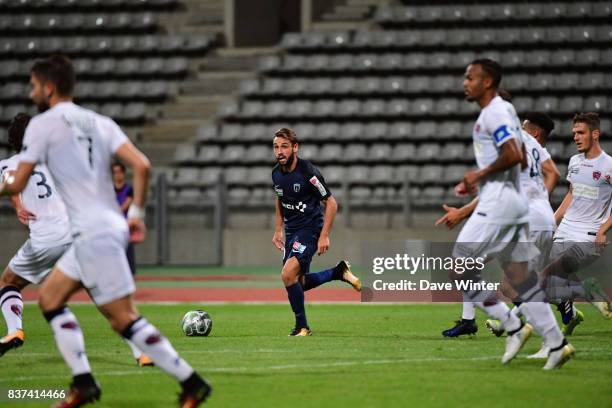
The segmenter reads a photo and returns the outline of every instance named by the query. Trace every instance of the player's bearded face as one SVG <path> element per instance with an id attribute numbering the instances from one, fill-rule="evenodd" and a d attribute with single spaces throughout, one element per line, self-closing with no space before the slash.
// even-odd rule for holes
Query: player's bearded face
<path id="1" fill-rule="evenodd" d="M 33 75 L 32 74 L 30 81 L 31 89 L 30 93 L 30 97 L 39 110 L 39 112 L 43 112 L 49 109 L 49 99 L 51 95 L 45 84 Z"/>
<path id="2" fill-rule="evenodd" d="M 472 102 L 478 100 L 484 92 L 484 88 L 482 70 L 479 65 L 469 65 L 466 70 L 463 83 L 464 93 L 467 101 Z"/>
<path id="3" fill-rule="evenodd" d="M 291 167 L 292 163 L 294 162 L 297 150 L 297 145 L 293 145 L 288 141 L 279 137 L 274 143 L 273 147 L 275 156 L 277 161 L 281 166 L 286 167 Z"/>

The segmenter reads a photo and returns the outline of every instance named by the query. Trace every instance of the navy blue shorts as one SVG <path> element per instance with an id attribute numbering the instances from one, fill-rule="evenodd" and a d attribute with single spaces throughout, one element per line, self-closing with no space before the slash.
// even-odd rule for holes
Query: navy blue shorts
<path id="1" fill-rule="evenodd" d="M 300 230 L 293 233 L 286 234 L 286 238 L 283 261 L 283 266 L 289 258 L 296 257 L 300 265 L 302 273 L 309 273 L 311 260 L 317 251 L 318 243 L 320 234 L 320 230 Z"/>

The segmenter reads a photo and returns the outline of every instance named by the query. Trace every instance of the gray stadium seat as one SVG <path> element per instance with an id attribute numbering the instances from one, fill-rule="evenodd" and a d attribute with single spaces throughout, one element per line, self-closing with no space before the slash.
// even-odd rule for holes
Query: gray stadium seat
<path id="1" fill-rule="evenodd" d="M 294 127 L 294 131 L 295 131 L 300 141 L 310 141 L 316 139 L 316 125 L 309 123 L 299 123 Z"/>
<path id="2" fill-rule="evenodd" d="M 434 139 L 437 135 L 437 123 L 434 121 L 421 121 L 414 124 L 414 131 L 413 138 L 423 139 L 428 140 Z"/>
<path id="3" fill-rule="evenodd" d="M 599 65 L 600 61 L 600 50 L 596 49 L 581 49 L 576 51 L 574 60 L 572 61 L 574 65 L 590 67 L 594 66 Z"/>
<path id="4" fill-rule="evenodd" d="M 284 82 L 283 86 L 282 93 L 293 95 L 296 95 L 308 93 L 317 93 L 317 89 L 310 88 L 309 84 L 313 83 L 320 86 L 319 83 L 324 81 L 314 81 L 301 78 L 294 78 Z M 329 88 L 326 89 L 329 90 Z"/>
<path id="5" fill-rule="evenodd" d="M 607 101 L 607 97 L 604 95 L 595 95 L 597 96 L 592 96 L 585 99 L 583 110 L 586 111 L 593 111 L 602 112 L 607 111 L 608 107 Z"/>
<path id="6" fill-rule="evenodd" d="M 553 141 L 547 143 L 546 148 L 551 156 L 555 159 L 560 159 L 564 158 L 564 155 L 565 147 L 563 142 Z"/>
<path id="7" fill-rule="evenodd" d="M 554 87 L 560 90 L 573 90 L 578 88 L 580 81 L 580 76 L 576 73 L 562 73 L 555 76 L 554 79 Z"/>
<path id="8" fill-rule="evenodd" d="M 422 143 L 418 148 L 416 152 L 415 159 L 420 162 L 426 162 L 437 161 L 440 156 L 440 145 L 436 143 Z"/>
<path id="9" fill-rule="evenodd" d="M 271 167 L 257 166 L 259 167 L 253 167 L 248 170 L 248 177 L 249 175 L 248 181 L 250 185 L 261 185 L 270 186 L 272 182 L 271 179 Z"/>
<path id="10" fill-rule="evenodd" d="M 332 163 L 337 162 L 344 154 L 344 150 L 341 144 L 326 144 L 319 149 L 319 162 Z"/>
<path id="11" fill-rule="evenodd" d="M 246 151 L 244 156 L 243 161 L 247 163 L 272 163 L 273 159 L 273 153 L 269 146 L 255 145 L 249 147 Z"/>
<path id="12" fill-rule="evenodd" d="M 327 184 L 337 186 L 344 182 L 346 172 L 345 167 L 335 165 L 331 166 L 327 166 L 323 168 L 319 168 Z M 334 192 L 335 196 L 337 194 Z"/>
<path id="13" fill-rule="evenodd" d="M 537 90 L 539 91 L 553 89 L 554 83 L 555 75 L 551 74 L 539 74 L 531 76 L 530 81 L 530 85 L 529 85 L 532 90 Z M 509 88 L 514 89 L 515 88 Z"/>
<path id="14" fill-rule="evenodd" d="M 303 158 L 310 161 L 317 160 L 319 157 L 319 147 L 313 144 L 301 144 L 298 153 L 299 157 Z"/>
<path id="15" fill-rule="evenodd" d="M 361 113 L 368 116 L 380 116 L 386 113 L 386 102 L 381 99 L 370 99 L 363 101 Z"/>
<path id="16" fill-rule="evenodd" d="M 534 110 L 544 112 L 548 113 L 558 111 L 559 102 L 557 98 L 553 96 L 546 96 L 537 98 L 534 104 Z"/>
<path id="17" fill-rule="evenodd" d="M 415 99 L 412 103 L 412 113 L 418 115 L 428 115 L 432 113 L 434 109 L 434 103 L 433 99 L 425 98 Z"/>
<path id="18" fill-rule="evenodd" d="M 440 155 L 439 160 L 445 162 L 450 162 L 463 161 L 466 155 L 465 152 L 465 145 L 462 143 L 456 142 L 454 143 L 448 143 L 442 146 L 440 150 Z"/>
<path id="19" fill-rule="evenodd" d="M 331 117 L 335 115 L 338 109 L 336 101 L 323 99 L 324 100 L 318 100 L 314 105 L 312 111 L 313 116 L 320 117 Z"/>
<path id="20" fill-rule="evenodd" d="M 246 185 L 248 181 L 248 169 L 245 167 L 230 167 L 225 170 L 224 176 L 225 174 L 225 182 L 230 185 Z"/>
<path id="21" fill-rule="evenodd" d="M 337 116 L 355 116 L 359 114 L 361 109 L 361 102 L 357 99 L 346 99 L 339 102 L 337 106 Z"/>
<path id="22" fill-rule="evenodd" d="M 175 152 L 174 159 L 175 162 L 180 163 L 189 162 L 194 160 L 196 156 L 196 146 L 190 143 L 185 144 L 180 144 L 177 148 Z"/>
<path id="23" fill-rule="evenodd" d="M 367 154 L 368 161 L 379 162 L 387 162 L 391 160 L 392 153 L 393 151 L 392 147 L 388 144 L 380 143 L 376 143 L 369 147 Z"/>
<path id="24" fill-rule="evenodd" d="M 436 102 L 435 112 L 438 114 L 447 115 L 451 115 L 459 111 L 460 104 L 458 99 L 454 98 L 442 98 Z"/>
<path id="25" fill-rule="evenodd" d="M 344 151 L 344 155 L 338 159 L 341 161 L 345 161 L 349 163 L 364 163 L 367 159 L 367 147 L 362 144 L 349 144 Z"/>
<path id="26" fill-rule="evenodd" d="M 263 115 L 265 110 L 265 106 L 264 102 L 258 101 L 245 101 L 242 106 L 240 112 L 240 116 L 245 117 L 259 117 Z"/>
<path id="27" fill-rule="evenodd" d="M 200 143 L 208 143 L 216 141 L 218 137 L 218 129 L 216 125 L 212 124 L 206 124 L 208 125 L 203 125 L 198 128 L 196 135 L 195 140 Z"/>
<path id="28" fill-rule="evenodd" d="M 388 137 L 391 139 L 401 140 L 412 139 L 414 130 L 411 122 L 396 122 L 388 126 L 389 130 Z"/>
<path id="29" fill-rule="evenodd" d="M 445 121 L 439 123 L 437 127 L 437 131 L 436 136 L 439 139 L 454 139 L 462 137 L 462 123 L 457 121 Z"/>
<path id="30" fill-rule="evenodd" d="M 569 96 L 561 99 L 560 103 L 558 108 L 559 112 L 568 114 L 577 112 L 583 110 L 583 101 L 582 97 L 578 96 Z"/>
<path id="31" fill-rule="evenodd" d="M 221 147 L 217 146 L 206 145 L 201 147 L 199 153 L 197 157 L 197 161 L 201 164 L 207 164 L 220 163 L 222 162 L 221 157 L 222 152 Z"/>
<path id="32" fill-rule="evenodd" d="M 283 79 L 275 78 L 266 78 L 263 83 L 261 90 L 262 93 L 267 94 L 274 95 L 283 93 L 284 83 Z"/>
<path id="33" fill-rule="evenodd" d="M 468 166 L 464 165 L 451 165 L 444 167 L 442 181 L 443 183 L 450 184 L 453 186 L 457 183 L 461 181 L 464 175 L 468 168 Z"/>
<path id="34" fill-rule="evenodd" d="M 273 135 L 273 133 L 268 133 L 265 125 L 259 124 L 249 124 L 251 125 L 243 126 L 242 132 L 241 139 L 246 142 L 253 141 L 262 141 L 271 142 Z M 302 138 L 300 135 L 300 141 Z"/>
<path id="35" fill-rule="evenodd" d="M 370 169 L 368 166 L 358 165 L 349 166 L 346 171 L 346 176 L 349 183 L 354 184 L 369 184 Z"/>
<path id="36" fill-rule="evenodd" d="M 407 88 L 407 82 L 404 77 L 391 77 L 382 79 L 381 91 L 385 93 L 397 93 L 404 92 Z"/>
<path id="37" fill-rule="evenodd" d="M 393 151 L 392 160 L 398 162 L 414 161 L 416 158 L 416 149 L 414 144 L 405 143 L 401 143 L 396 145 Z"/>
<path id="38" fill-rule="evenodd" d="M 402 68 L 404 59 L 404 55 L 397 53 L 387 53 L 389 54 L 384 54 L 379 57 L 377 62 L 377 66 L 381 69 L 386 70 L 397 70 Z"/>
<path id="39" fill-rule="evenodd" d="M 272 118 L 281 117 L 287 114 L 288 110 L 287 102 L 281 101 L 273 101 L 265 104 L 264 107 L 263 116 Z M 248 117 L 256 117 L 262 114 L 253 114 Z"/>
<path id="40" fill-rule="evenodd" d="M 370 176 L 370 180 L 374 185 L 383 184 L 388 184 L 393 183 L 394 169 L 392 166 L 386 165 L 378 165 L 380 166 L 375 166 L 371 168 Z"/>
<path id="41" fill-rule="evenodd" d="M 205 186 L 213 186 L 217 184 L 219 180 L 219 175 L 222 171 L 220 167 L 205 167 L 201 169 L 199 179 L 199 184 Z"/>
<path id="42" fill-rule="evenodd" d="M 200 168 L 180 168 L 177 169 L 175 178 L 171 181 L 173 185 L 184 186 L 191 186 L 198 185 L 200 180 Z"/>
<path id="43" fill-rule="evenodd" d="M 386 110 L 389 115 L 398 116 L 406 116 L 410 111 L 410 107 L 409 102 L 405 99 L 391 99 L 387 104 Z"/>
<path id="44" fill-rule="evenodd" d="M 289 103 L 288 104 L 287 109 L 290 116 L 301 118 L 302 117 L 307 117 L 312 115 L 313 109 L 312 102 L 305 100 L 299 100 Z"/>
<path id="45" fill-rule="evenodd" d="M 386 122 L 369 122 L 366 127 L 362 136 L 362 140 L 379 140 L 387 138 L 388 132 L 388 127 Z"/>
<path id="46" fill-rule="evenodd" d="M 454 92 L 461 89 L 461 84 L 460 79 L 456 76 L 444 75 L 434 77 L 429 81 L 431 89 L 438 92 Z"/>
<path id="47" fill-rule="evenodd" d="M 354 93 L 357 88 L 357 79 L 353 77 L 341 77 L 336 79 L 332 83 L 331 92 L 335 94 L 347 94 Z"/>
<path id="48" fill-rule="evenodd" d="M 438 184 L 442 182 L 443 176 L 443 167 L 440 165 L 424 165 L 420 170 L 418 182 L 424 184 Z"/>
<path id="49" fill-rule="evenodd" d="M 336 141 L 340 132 L 340 124 L 331 122 L 333 123 L 324 123 L 319 125 L 315 134 L 316 139 L 322 141 Z"/>
<path id="50" fill-rule="evenodd" d="M 349 122 L 344 124 L 340 126 L 340 131 L 337 135 L 337 140 L 344 140 L 352 142 L 361 139 L 364 132 L 364 126 L 362 123 L 354 122 Z"/>
<path id="51" fill-rule="evenodd" d="M 224 124 L 221 128 L 220 137 L 219 141 L 226 142 L 233 142 L 242 140 L 243 129 L 240 124 Z"/>

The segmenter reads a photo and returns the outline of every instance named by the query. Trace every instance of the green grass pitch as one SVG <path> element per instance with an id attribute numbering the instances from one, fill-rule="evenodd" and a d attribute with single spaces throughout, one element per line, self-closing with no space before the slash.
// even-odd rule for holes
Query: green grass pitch
<path id="1" fill-rule="evenodd" d="M 594 407 L 612 406 L 612 345 L 612 322 L 603 320 L 590 306 L 582 305 L 587 319 L 570 339 L 578 350 L 576 358 L 560 370 L 551 373 L 540 370 L 544 362 L 527 360 L 524 356 L 539 349 L 540 339 L 534 336 L 517 359 L 505 367 L 498 362 L 504 347 L 504 340 L 493 337 L 480 324 L 480 332 L 474 338 L 444 339 L 439 335 L 458 313 L 461 305 L 307 305 L 313 336 L 308 338 L 290 338 L 286 336 L 292 324 L 289 305 L 140 305 L 141 312 L 162 330 L 184 357 L 213 383 L 214 392 L 206 407 L 310 407 L 503 406 L 514 407 L 518 405 L 548 407 L 588 405 Z M 72 305 L 85 333 L 87 349 L 94 372 L 104 390 L 99 407 L 174 407 L 179 386 L 170 377 L 154 368 L 137 368 L 128 348 L 111 330 L 96 310 L 90 305 Z M 69 380 L 69 372 L 57 351 L 49 329 L 35 305 L 27 305 L 25 310 L 26 344 L 20 349 L 10 351 L 1 359 L 0 389 L 65 387 Z M 211 336 L 206 338 L 187 338 L 180 333 L 179 322 L 184 312 L 202 307 L 211 314 L 214 323 Z M 26 407 L 50 406 L 51 400 L 9 403 L 4 399 L 0 405 Z"/>

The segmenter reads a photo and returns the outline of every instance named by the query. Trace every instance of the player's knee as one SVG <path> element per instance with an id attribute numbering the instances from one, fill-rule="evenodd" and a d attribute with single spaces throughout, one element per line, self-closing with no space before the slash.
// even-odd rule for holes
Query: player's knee
<path id="1" fill-rule="evenodd" d="M 109 315 L 106 316 L 113 331 L 117 333 L 122 334 L 134 321 L 138 319 L 138 315 L 130 312 L 131 313 L 126 313 L 119 316 L 115 316 Z"/>
<path id="2" fill-rule="evenodd" d="M 38 300 L 39 306 L 42 312 L 46 312 L 57 309 L 63 306 L 63 302 L 59 301 L 53 294 L 46 291 L 41 291 L 39 294 L 39 298 Z"/>
<path id="3" fill-rule="evenodd" d="M 281 278 L 285 286 L 289 286 L 297 282 L 298 282 L 299 271 L 296 271 L 290 268 L 283 268 L 282 272 L 281 273 Z"/>

